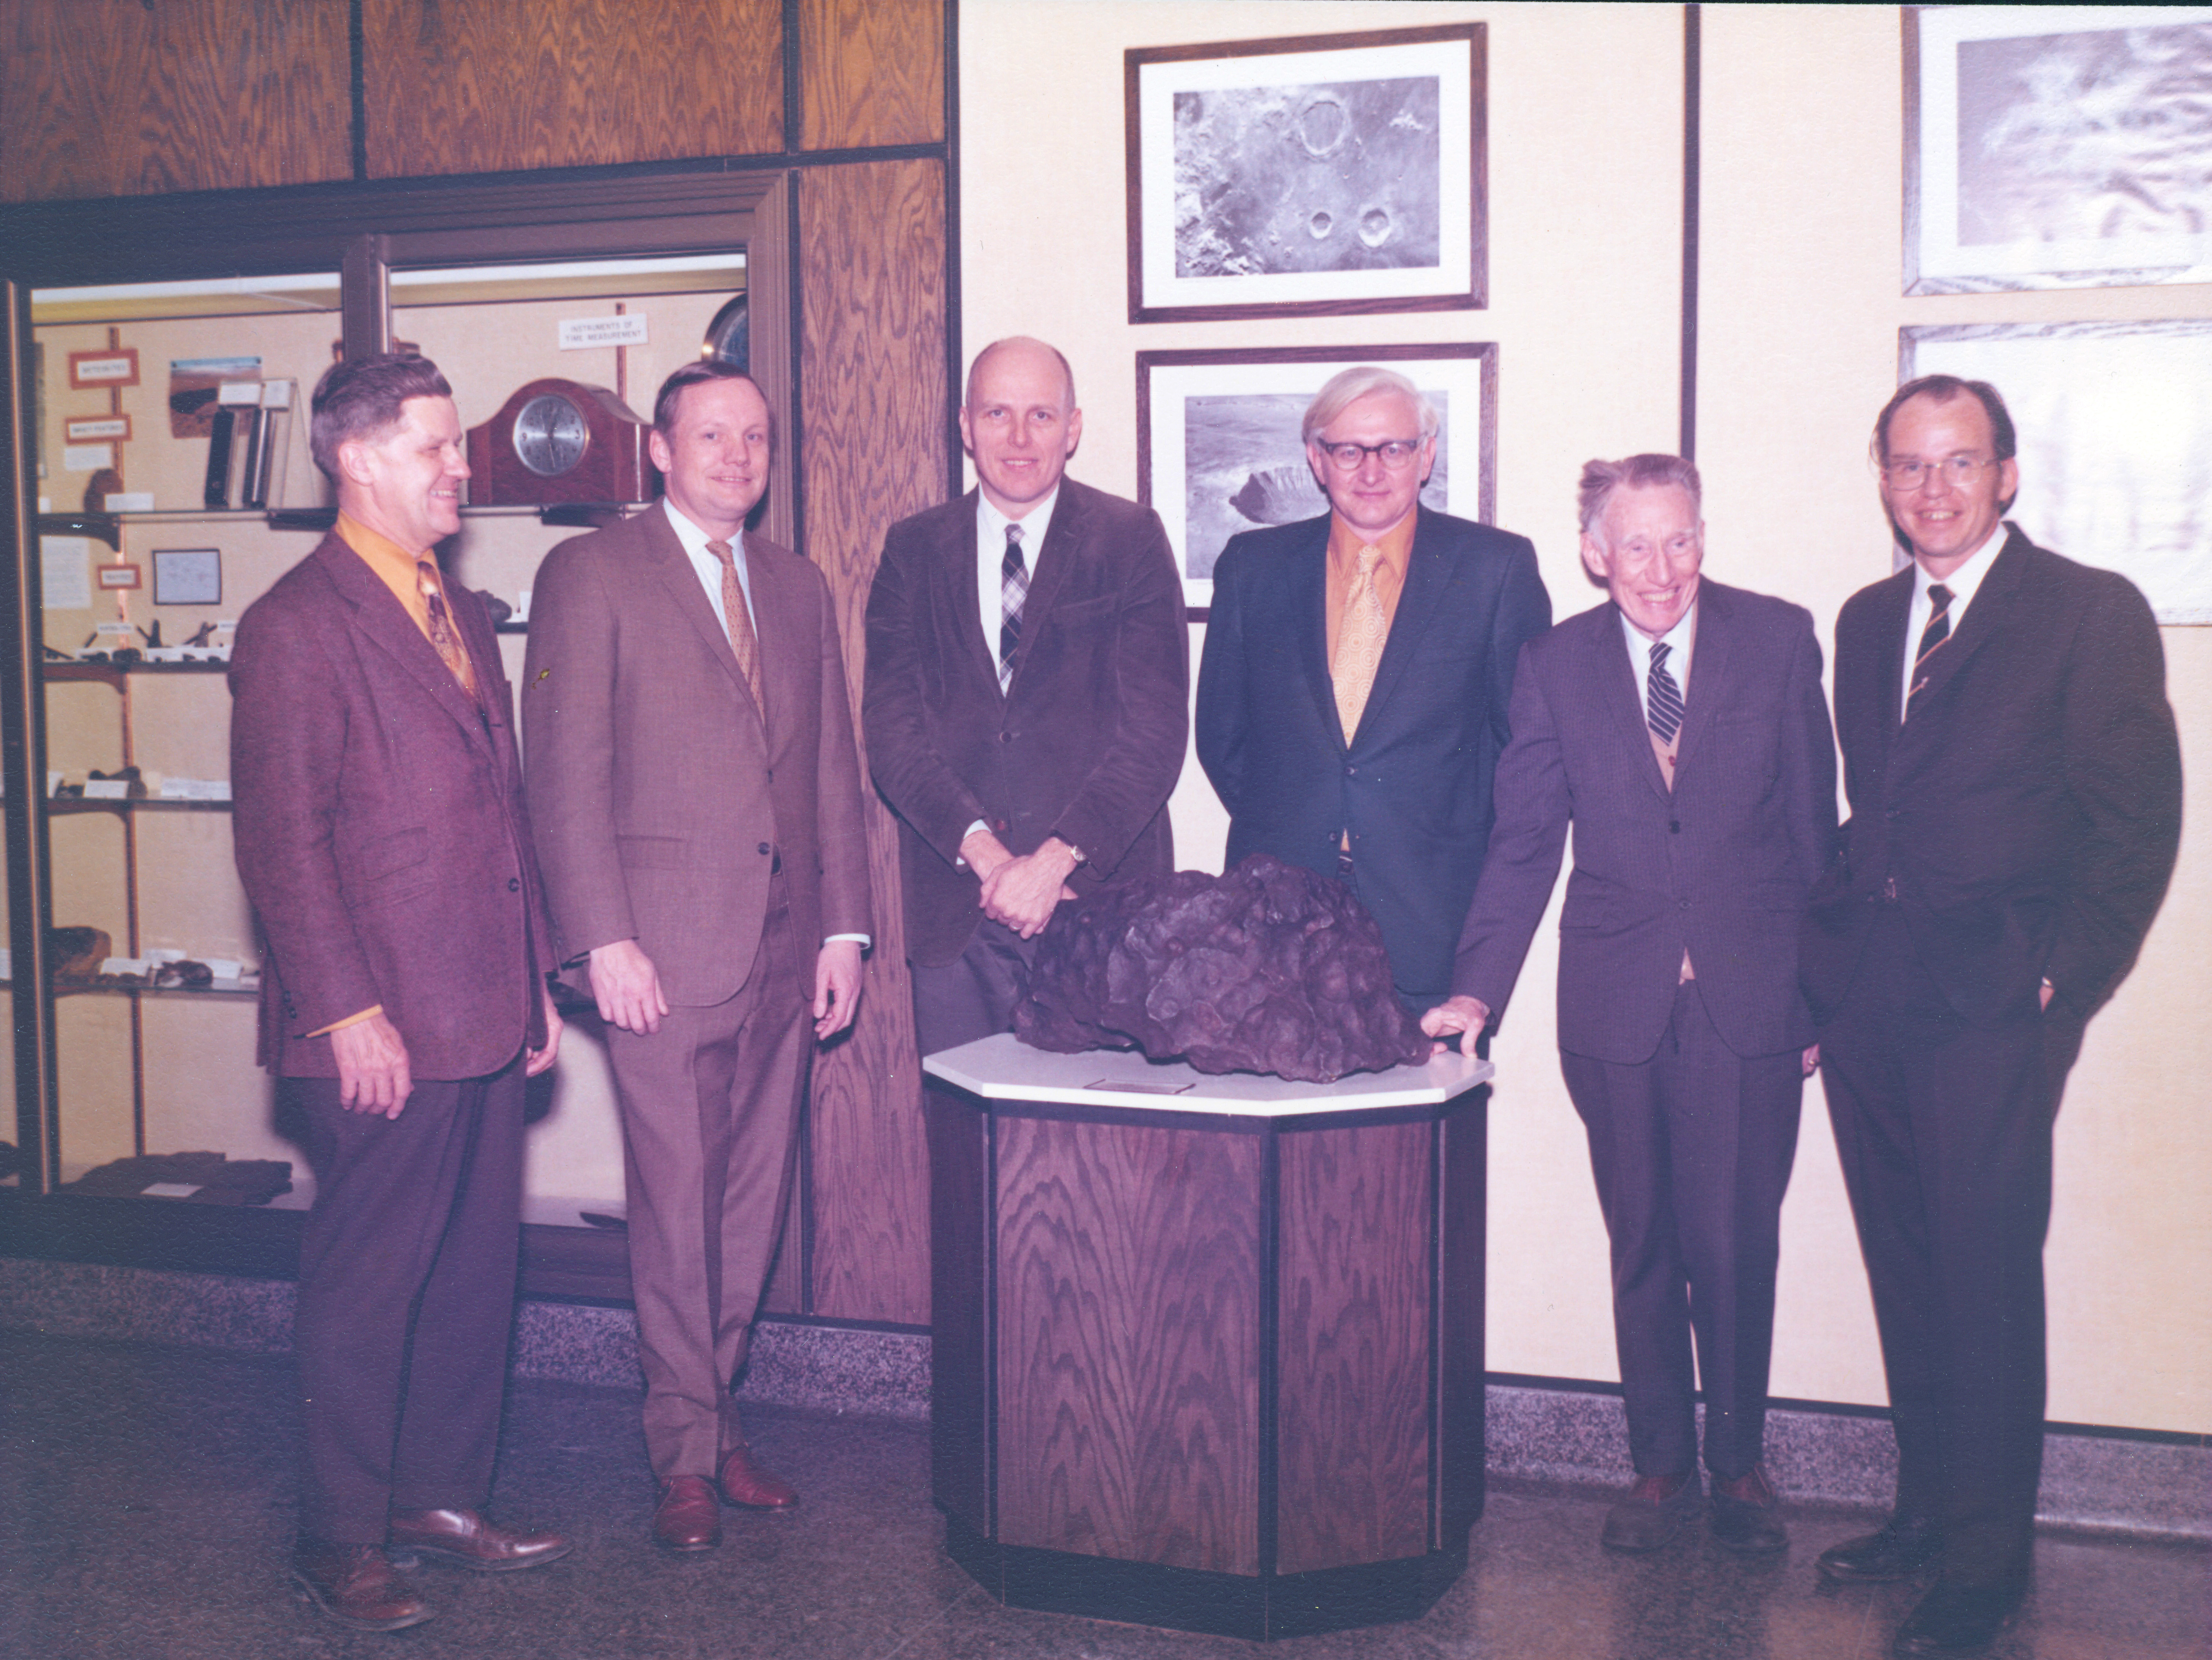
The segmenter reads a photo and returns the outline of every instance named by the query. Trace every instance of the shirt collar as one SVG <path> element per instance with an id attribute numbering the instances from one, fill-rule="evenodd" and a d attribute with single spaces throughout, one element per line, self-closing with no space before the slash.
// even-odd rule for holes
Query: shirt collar
<path id="1" fill-rule="evenodd" d="M 2001 520 L 1986 541 L 1948 575 L 1941 580 L 1952 596 L 1951 614 L 1954 621 L 1967 608 L 2008 538 L 2009 526 Z M 1915 575 L 1913 597 L 1914 604 L 1927 604 L 1927 593 L 1936 581 L 1917 558 L 1912 563 Z"/>
<path id="2" fill-rule="evenodd" d="M 704 560 L 717 563 L 707 550 L 708 543 L 715 539 L 673 506 L 672 501 L 664 496 L 662 504 L 668 522 L 675 532 L 687 556 L 695 561 Z M 743 532 L 741 529 L 731 540 L 735 562 L 741 569 L 744 563 Z"/>
<path id="3" fill-rule="evenodd" d="M 1007 526 L 1018 523 L 1023 527 L 1022 544 L 1027 559 L 1033 562 L 1048 530 L 1061 487 L 1056 483 L 1052 490 L 1018 520 L 1011 519 L 999 510 L 978 488 L 978 547 L 1002 557 Z"/>
<path id="4" fill-rule="evenodd" d="M 1408 564 L 1419 514 L 1418 505 L 1407 512 L 1399 523 L 1378 538 L 1371 538 L 1352 526 L 1333 510 L 1330 516 L 1328 552 L 1332 568 L 1349 574 L 1361 549 L 1370 544 L 1379 549 L 1382 562 L 1402 583 Z"/>
<path id="5" fill-rule="evenodd" d="M 1656 642 L 1637 629 L 1623 611 L 1615 607 L 1632 659 L 1639 672 L 1648 671 L 1651 646 L 1663 642 L 1670 648 L 1667 661 L 1668 671 L 1680 683 L 1685 678 L 1693 644 L 1699 600 L 1694 598 L 1680 620 Z"/>

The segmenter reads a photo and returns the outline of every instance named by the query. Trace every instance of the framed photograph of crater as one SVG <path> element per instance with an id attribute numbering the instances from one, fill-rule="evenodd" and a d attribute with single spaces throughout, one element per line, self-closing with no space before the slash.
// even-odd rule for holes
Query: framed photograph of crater
<path id="1" fill-rule="evenodd" d="M 1406 375 L 1436 405 L 1440 416 L 1435 465 L 1419 497 L 1423 506 L 1488 523 L 1493 516 L 1497 348 L 1492 342 L 1416 345 L 1194 350 L 1138 353 L 1139 499 L 1158 510 L 1183 577 L 1187 605 L 1202 612 L 1210 604 L 1213 564 L 1230 538 L 1243 531 L 1318 517 L 1328 506 L 1308 463 L 1300 432 L 1304 412 L 1323 385 L 1341 369 L 1362 363 L 1382 363 Z"/>
<path id="2" fill-rule="evenodd" d="M 1125 55 L 1129 304 L 1131 322 L 1476 308 L 1486 304 L 1485 24 L 1475 23 L 1128 51 Z"/>
<path id="3" fill-rule="evenodd" d="M 1936 372 L 1988 381 L 2002 393 L 2017 430 L 2020 490 L 2008 517 L 2036 543 L 2079 562 L 2122 572 L 2142 590 L 2161 624 L 2212 624 L 2212 319 L 2167 319 L 2106 322 L 1910 325 L 1899 331 L 1899 381 Z"/>
<path id="4" fill-rule="evenodd" d="M 1905 27 L 1905 293 L 2212 283 L 2212 6 L 1973 6 L 1906 8 Z"/>

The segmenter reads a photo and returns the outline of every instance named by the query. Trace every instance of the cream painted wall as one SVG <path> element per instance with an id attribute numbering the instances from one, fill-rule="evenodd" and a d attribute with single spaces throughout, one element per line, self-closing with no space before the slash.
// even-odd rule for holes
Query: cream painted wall
<path id="1" fill-rule="evenodd" d="M 1595 602 L 1573 553 L 1572 483 L 1584 459 L 1676 445 L 1683 20 L 1677 6 L 1286 4 L 1263 0 L 963 0 L 960 44 L 962 329 L 967 351 L 1010 332 L 1037 333 L 1068 353 L 1087 420 L 1076 477 L 1136 495 L 1135 352 L 1178 347 L 1493 341 L 1500 344 L 1498 522 L 1534 538 L 1558 616 Z M 2205 314 L 2203 289 L 1899 299 L 1899 45 L 1894 8 L 1722 7 L 1705 9 L 1699 449 L 1716 577 L 1789 595 L 1813 609 L 1825 644 L 1843 599 L 1887 572 L 1886 537 L 1862 457 L 1870 418 L 1895 381 L 1896 329 L 1902 321 Z M 1355 30 L 1468 18 L 1489 23 L 1491 306 L 1474 313 L 1130 326 L 1127 322 L 1121 54 L 1128 47 Z M 2188 1082 L 2212 1062 L 2212 1025 L 2189 1000 L 2201 977 L 2180 943 L 2212 921 L 2207 824 L 2193 809 L 2177 885 L 2135 977 L 2093 1028 L 2061 1122 L 2059 1191 L 2051 1250 L 2054 1419 L 2193 1431 L 2212 1427 L 2212 1291 L 2200 1269 L 2211 1243 L 2212 1140 Z M 1496 1371 L 1596 1379 L 1615 1378 L 1605 1247 L 1581 1134 L 1559 1078 L 1551 1005 L 1557 948 L 1547 917 L 1495 1049 L 1488 1363 Z M 1778 1395 L 1878 1404 L 1885 1398 L 1863 1279 L 1817 1086 L 1810 1090 L 1785 1229 L 1773 1385 Z M 2191 775 L 2212 747 L 2212 632 L 2166 630 Z M 1194 759 L 1173 800 L 1180 864 L 1218 870 L 1226 821 Z"/>

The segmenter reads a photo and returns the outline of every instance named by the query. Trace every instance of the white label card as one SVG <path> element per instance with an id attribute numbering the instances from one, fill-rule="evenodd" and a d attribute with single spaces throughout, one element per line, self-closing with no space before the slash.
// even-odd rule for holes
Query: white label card
<path id="1" fill-rule="evenodd" d="M 46 536 L 40 538 L 42 605 L 46 611 L 82 611 L 91 607 L 93 593 L 90 575 L 90 538 L 76 537 Z"/>
<path id="2" fill-rule="evenodd" d="M 568 350 L 597 347 L 647 344 L 647 318 L 644 313 L 630 313 L 621 316 L 564 319 L 558 324 L 558 349 Z"/>

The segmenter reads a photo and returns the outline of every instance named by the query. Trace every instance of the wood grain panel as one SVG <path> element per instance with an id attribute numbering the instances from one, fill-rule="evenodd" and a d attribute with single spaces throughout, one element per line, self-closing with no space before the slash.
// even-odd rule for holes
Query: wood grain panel
<path id="1" fill-rule="evenodd" d="M 341 4 L 301 5 L 295 0 L 163 0 L 158 7 L 114 0 L 9 0 L 0 7 L 0 198 L 13 201 L 114 196 L 325 181 L 349 178 L 349 54 L 346 8 Z"/>
<path id="2" fill-rule="evenodd" d="M 1482 1511 L 1486 1497 L 1486 1316 L 1487 1111 L 1491 1091 L 1486 1084 L 1463 1098 L 1442 1125 L 1437 1255 L 1437 1266 L 1438 1486 L 1435 1508 L 1439 1548 L 1455 1548 Z"/>
<path id="3" fill-rule="evenodd" d="M 989 1344 L 988 1335 L 992 1204 L 986 1115 L 964 1098 L 932 1088 L 926 1098 L 932 1185 L 932 1497 L 939 1505 L 983 1536 L 992 1533 Z"/>
<path id="4" fill-rule="evenodd" d="M 945 15 L 943 0 L 799 0 L 801 146 L 806 149 L 835 149 L 941 141 L 945 136 Z"/>
<path id="5" fill-rule="evenodd" d="M 999 1491 L 1000 1542 L 1244 1575 L 1258 1572 L 1260 1150 L 1258 1136 L 1012 1118 L 1002 1122 L 998 1147 Z"/>
<path id="6" fill-rule="evenodd" d="M 366 145 L 369 176 L 380 178 L 605 164 L 720 155 L 765 155 L 782 149 L 782 38 L 781 0 L 367 0 L 363 7 Z"/>
<path id="7" fill-rule="evenodd" d="M 1281 1139 L 1279 1242 L 1278 1571 L 1285 1573 L 1421 1555 L 1429 1547 L 1429 1125 L 1407 1123 L 1285 1134 Z"/>
<path id="8" fill-rule="evenodd" d="M 941 164 L 926 161 L 819 167 L 802 175 L 799 204 L 803 550 L 823 569 L 838 608 L 849 687 L 856 711 L 864 665 L 865 606 L 888 526 L 939 501 L 946 472 L 945 416 L 951 393 L 945 370 L 945 185 Z M 869 859 L 875 906 L 874 944 L 854 1034 L 817 1063 L 808 1152 L 812 1211 L 812 1312 L 827 1316 L 924 1323 L 928 1320 L 927 1176 L 909 978 L 904 962 L 895 824 L 872 791 L 867 795 Z"/>

